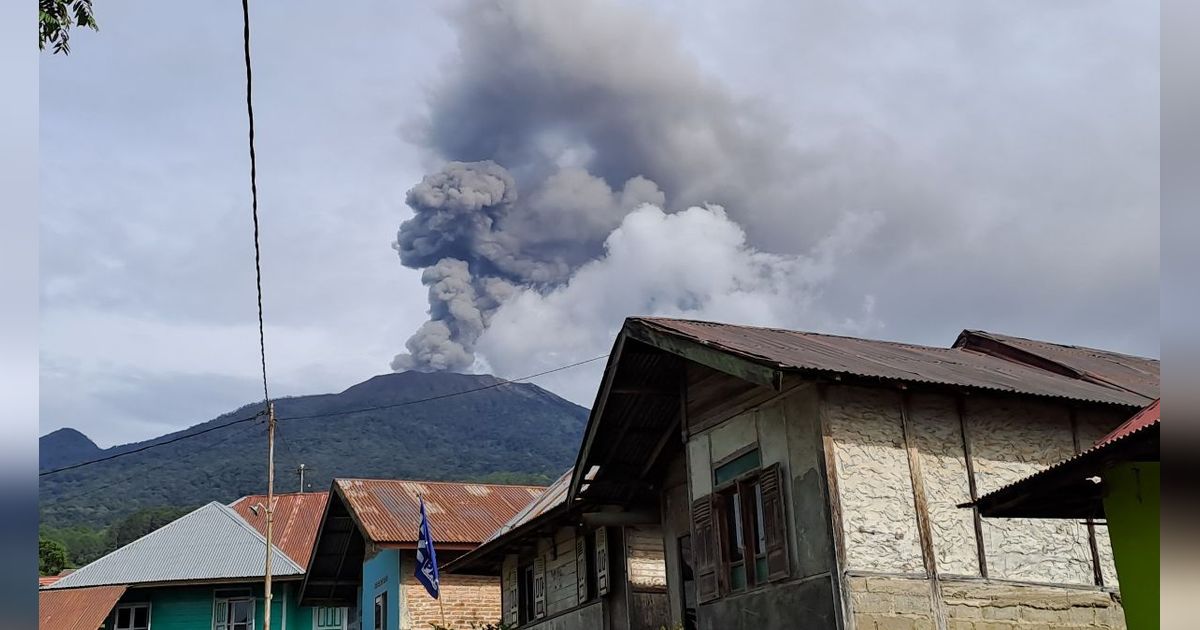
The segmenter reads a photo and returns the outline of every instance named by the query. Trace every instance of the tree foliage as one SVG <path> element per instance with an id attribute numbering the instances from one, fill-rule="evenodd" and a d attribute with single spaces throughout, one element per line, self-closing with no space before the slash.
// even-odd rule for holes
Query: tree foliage
<path id="1" fill-rule="evenodd" d="M 121 547 L 173 521 L 194 509 L 190 507 L 157 506 L 141 509 L 127 516 L 108 528 L 106 536 L 106 553 Z"/>
<path id="2" fill-rule="evenodd" d="M 44 50 L 49 43 L 55 53 L 70 54 L 69 44 L 70 30 L 73 26 L 90 28 L 95 31 L 99 29 L 92 12 L 92 0 L 39 0 L 39 49 Z"/>
<path id="3" fill-rule="evenodd" d="M 44 538 L 39 538 L 39 571 L 40 575 L 56 575 L 67 567 L 67 549 L 63 544 L 55 540 Z"/>

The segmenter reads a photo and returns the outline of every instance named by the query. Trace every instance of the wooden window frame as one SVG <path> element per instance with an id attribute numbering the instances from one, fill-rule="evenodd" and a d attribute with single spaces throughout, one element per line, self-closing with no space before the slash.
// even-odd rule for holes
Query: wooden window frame
<path id="1" fill-rule="evenodd" d="M 345 607 L 327 607 L 319 606 L 312 609 L 313 630 L 345 630 L 348 626 L 349 610 Z M 321 625 L 320 620 L 321 612 L 337 610 L 340 617 L 340 625 L 336 626 L 328 625 Z"/>
<path id="2" fill-rule="evenodd" d="M 692 502 L 692 539 L 698 604 L 704 604 L 733 593 L 740 593 L 758 589 L 772 582 L 789 578 L 791 573 L 788 551 L 790 526 L 786 520 L 784 503 L 786 495 L 785 478 L 779 462 L 749 470 L 716 486 L 712 492 Z M 738 498 L 737 506 L 742 533 L 741 561 L 731 561 L 729 550 L 736 540 L 734 531 L 729 531 L 729 500 L 735 493 Z M 734 589 L 732 583 L 733 570 L 740 565 L 745 575 L 745 585 Z M 723 461 L 729 462 L 745 455 L 753 449 L 744 449 Z M 759 575 L 758 565 L 765 558 L 765 575 Z"/>
<path id="3" fill-rule="evenodd" d="M 388 591 L 384 591 L 376 594 L 373 600 L 374 611 L 373 618 L 373 630 L 387 630 Z"/>
<path id="4" fill-rule="evenodd" d="M 144 630 L 149 630 L 152 625 L 151 610 L 151 606 L 150 602 L 131 602 L 117 605 L 113 612 L 113 626 L 114 630 L 143 630 L 143 629 L 135 625 L 136 616 L 135 610 L 143 608 L 146 609 L 146 623 Z M 130 610 L 129 617 L 130 625 L 127 627 L 118 627 L 119 614 L 121 610 Z"/>
<path id="5" fill-rule="evenodd" d="M 214 596 L 214 609 L 213 628 L 216 630 L 235 630 L 232 623 L 229 619 L 232 607 L 236 603 L 248 603 L 250 607 L 249 621 L 246 630 L 255 630 L 257 627 L 257 598 L 250 595 L 232 595 L 228 596 Z M 226 618 L 223 620 L 217 620 L 216 612 L 219 604 L 224 604 Z"/>

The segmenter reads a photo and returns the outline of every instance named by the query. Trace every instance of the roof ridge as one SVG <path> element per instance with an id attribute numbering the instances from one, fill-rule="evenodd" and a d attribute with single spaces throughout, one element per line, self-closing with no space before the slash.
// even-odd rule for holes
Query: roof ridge
<path id="1" fill-rule="evenodd" d="M 1004 333 L 999 333 L 981 329 L 964 329 L 964 332 L 1002 338 L 1014 339 L 1043 346 L 1068 349 L 1085 352 L 1099 359 L 1103 359 L 1113 355 L 1134 359 L 1160 362 L 1161 359 L 1089 346 L 1059 343 Z"/>
<path id="2" fill-rule="evenodd" d="M 843 339 L 879 344 L 886 344 L 904 347 L 918 348 L 926 350 L 949 352 L 956 349 L 902 341 L 882 339 L 876 339 L 840 334 L 806 330 L 799 330 L 779 327 L 742 324 L 735 324 L 683 318 L 637 316 L 629 319 L 647 322 L 682 322 L 710 326 L 752 329 L 799 335 Z"/>
<path id="3" fill-rule="evenodd" d="M 345 481 L 361 481 L 384 482 L 444 485 L 453 485 L 462 486 L 469 485 L 490 487 L 511 488 L 544 490 L 550 486 L 544 486 L 520 484 L 501 484 L 477 482 L 465 481 L 437 481 L 402 479 L 359 477 L 335 477 L 334 482 Z"/>
<path id="4" fill-rule="evenodd" d="M 213 501 L 221 508 L 223 514 L 263 543 L 264 547 L 268 546 L 266 538 L 255 528 L 230 507 Z M 269 545 L 270 549 L 276 552 L 290 563 L 300 573 L 306 572 L 300 566 L 278 547 L 273 543 Z"/>

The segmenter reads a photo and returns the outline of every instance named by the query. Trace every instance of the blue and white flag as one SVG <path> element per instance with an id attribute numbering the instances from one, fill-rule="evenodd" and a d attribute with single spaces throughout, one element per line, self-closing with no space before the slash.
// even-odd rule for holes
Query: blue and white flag
<path id="1" fill-rule="evenodd" d="M 416 567 L 415 576 L 425 587 L 430 596 L 435 599 L 439 598 L 440 583 L 436 555 L 423 501 L 420 497 L 420 521 L 416 554 Z"/>

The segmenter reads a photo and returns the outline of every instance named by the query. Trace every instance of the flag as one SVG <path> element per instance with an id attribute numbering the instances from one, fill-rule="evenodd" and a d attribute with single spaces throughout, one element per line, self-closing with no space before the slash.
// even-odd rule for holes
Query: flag
<path id="1" fill-rule="evenodd" d="M 425 587 L 430 596 L 435 599 L 439 598 L 440 583 L 436 555 L 423 500 L 420 497 L 420 520 L 416 556 L 416 569 L 415 576 Z"/>

